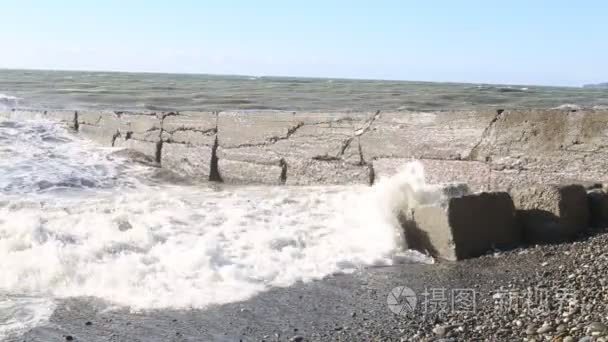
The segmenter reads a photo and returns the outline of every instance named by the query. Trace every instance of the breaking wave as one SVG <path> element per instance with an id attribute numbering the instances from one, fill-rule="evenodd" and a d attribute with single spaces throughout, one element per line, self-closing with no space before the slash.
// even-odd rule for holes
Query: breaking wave
<path id="1" fill-rule="evenodd" d="M 41 307 L 22 322 L 39 322 L 49 315 L 40 314 L 51 311 L 53 301 L 65 297 L 93 296 L 113 304 L 138 310 L 168 308 L 187 309 L 243 300 L 269 289 L 322 278 L 333 274 L 355 272 L 364 267 L 391 264 L 404 261 L 432 262 L 431 258 L 415 252 L 405 250 L 397 213 L 416 206 L 441 201 L 443 195 L 438 187 L 425 184 L 422 164 L 415 162 L 406 165 L 398 175 L 380 180 L 376 186 L 258 187 L 234 187 L 186 186 L 154 183 L 147 180 L 154 170 L 141 165 L 135 165 L 117 157 L 113 148 L 101 148 L 71 136 L 61 128 L 49 122 L 5 122 L 0 123 L 0 242 L 0 294 L 10 298 L 36 298 L 33 303 Z"/>
<path id="2" fill-rule="evenodd" d="M 3 94 L 0 93 L 0 109 L 8 109 L 18 107 L 19 103 L 21 99 L 17 97 Z"/>

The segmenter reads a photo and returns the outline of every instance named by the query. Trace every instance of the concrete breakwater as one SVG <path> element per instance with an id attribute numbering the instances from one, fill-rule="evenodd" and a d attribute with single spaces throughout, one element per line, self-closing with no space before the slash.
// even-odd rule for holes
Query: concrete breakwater
<path id="1" fill-rule="evenodd" d="M 437 211 L 429 210 L 428 216 L 421 211 L 412 214 L 415 228 L 406 235 L 415 236 L 410 247 L 425 250 L 439 257 L 457 259 L 478 255 L 494 247 L 569 239 L 587 227 L 590 212 L 602 212 L 602 208 L 591 210 L 587 205 L 585 186 L 606 183 L 606 156 L 608 152 L 608 110 L 508 110 L 433 112 L 309 113 L 269 111 L 257 112 L 168 112 L 157 113 L 13 110 L 2 114 L 7 118 L 47 118 L 64 122 L 79 134 L 105 145 L 128 148 L 140 153 L 153 163 L 186 177 L 237 184 L 311 185 L 320 184 L 373 184 L 377 179 L 393 175 L 407 160 L 418 159 L 424 163 L 429 183 L 465 182 L 474 192 L 506 193 L 476 199 L 469 195 L 452 198 Z M 473 219 L 474 211 L 486 211 L 485 218 Z M 574 188 L 563 187 L 559 184 L 583 184 Z"/>

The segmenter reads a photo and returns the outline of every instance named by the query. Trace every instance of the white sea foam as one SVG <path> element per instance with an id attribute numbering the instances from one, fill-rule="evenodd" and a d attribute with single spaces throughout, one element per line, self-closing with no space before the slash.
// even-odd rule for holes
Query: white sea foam
<path id="1" fill-rule="evenodd" d="M 54 297 L 93 296 L 136 308 L 177 308 L 200 307 L 245 299 L 272 286 L 288 286 L 297 282 L 318 279 L 337 272 L 352 272 L 365 265 L 390 265 L 401 250 L 402 242 L 395 213 L 397 201 L 417 197 L 406 191 L 394 191 L 388 183 L 375 188 L 348 188 L 326 187 L 292 188 L 240 188 L 217 190 L 165 186 L 121 193 L 113 192 L 86 197 L 56 199 L 45 194 L 24 200 L 10 197 L 0 210 L 0 255 L 0 289 L 7 292 L 44 294 Z"/>
<path id="2" fill-rule="evenodd" d="M 35 327 L 46 322 L 50 317 L 55 309 L 55 305 L 52 300 L 47 298 L 8 296 L 0 296 L 0 339 L 5 339 L 18 334 L 18 333 Z"/>
<path id="3" fill-rule="evenodd" d="M 73 138 L 48 123 L 0 125 L 0 147 L 4 152 L 2 161 L 12 160 L 16 170 L 7 161 L 0 171 L 0 294 L 15 296 L 25 294 L 47 299 L 83 296 L 94 296 L 114 304 L 135 309 L 174 308 L 203 308 L 209 305 L 243 300 L 268 289 L 322 278 L 337 273 L 350 273 L 367 266 L 392 264 L 403 258 L 403 239 L 397 218 L 398 211 L 443 199 L 437 187 L 425 185 L 422 164 L 414 162 L 406 165 L 398 176 L 382 179 L 374 187 L 226 187 L 220 189 L 201 186 L 190 187 L 151 183 L 145 179 L 146 171 L 109 157 L 110 150 L 98 148 Z M 78 183 L 66 186 L 66 180 L 76 175 L 91 182 L 94 186 Z M 433 262 L 429 257 L 409 251 L 408 258 L 420 262 Z M 29 318 L 31 322 L 43 321 L 46 304 Z M 42 189 L 34 185 L 42 181 L 52 184 Z M 43 139 L 50 133 L 55 139 Z"/>
<path id="4" fill-rule="evenodd" d="M 13 96 L 0 93 L 0 110 L 5 109 L 13 108 L 18 106 L 20 98 Z"/>
<path id="5" fill-rule="evenodd" d="M 569 110 L 580 110 L 581 108 L 581 106 L 576 104 L 562 104 L 552 109 Z"/>

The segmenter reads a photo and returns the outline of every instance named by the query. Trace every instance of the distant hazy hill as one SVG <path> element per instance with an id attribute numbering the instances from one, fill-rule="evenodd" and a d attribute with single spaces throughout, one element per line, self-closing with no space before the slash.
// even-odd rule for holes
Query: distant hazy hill
<path id="1" fill-rule="evenodd" d="M 591 84 L 584 85 L 583 87 L 586 88 L 595 88 L 604 89 L 608 89 L 608 82 L 605 83 Z"/>

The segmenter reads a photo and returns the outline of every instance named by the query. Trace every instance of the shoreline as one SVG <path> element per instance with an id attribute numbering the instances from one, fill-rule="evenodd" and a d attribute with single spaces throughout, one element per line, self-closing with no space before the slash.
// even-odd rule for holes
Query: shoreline
<path id="1" fill-rule="evenodd" d="M 75 341 L 180 341 L 201 340 L 228 341 L 265 341 L 370 340 L 404 341 L 409 340 L 493 340 L 547 338 L 552 336 L 560 341 L 567 341 L 566 336 L 578 337 L 592 336 L 589 325 L 604 321 L 605 304 L 600 304 L 592 291 L 601 289 L 603 276 L 587 272 L 580 267 L 590 258 L 605 259 L 608 254 L 600 248 L 608 239 L 606 231 L 595 231 L 591 236 L 572 243 L 538 246 L 453 263 L 447 262 L 433 265 L 413 264 L 368 268 L 354 274 L 334 275 L 321 280 L 298 284 L 287 288 L 273 288 L 246 301 L 215 306 L 202 310 L 157 310 L 148 312 L 132 313 L 124 310 L 106 311 L 105 306 L 92 299 L 78 298 L 61 301 L 47 326 L 34 328 L 21 337 L 27 341 L 61 340 L 70 335 Z M 407 286 L 415 291 L 419 301 L 418 310 L 422 310 L 422 295 L 425 289 L 471 289 L 478 293 L 475 312 L 431 311 L 425 317 L 421 311 L 400 315 L 390 311 L 387 299 L 392 290 L 399 286 Z M 524 291 L 529 287 L 546 289 L 551 298 L 561 289 L 570 289 L 575 296 L 585 299 L 560 307 L 533 306 L 530 311 L 522 306 L 498 311 L 496 293 L 514 293 L 513 290 Z M 597 261 L 590 266 L 605 269 L 605 265 Z M 571 287 L 577 283 L 584 283 L 586 287 Z M 570 273 L 581 275 L 573 281 Z M 593 334 L 596 338 L 608 332 L 603 330 L 600 334 Z M 547 322 L 551 327 L 540 330 Z"/>
<path id="2" fill-rule="evenodd" d="M 93 299 L 75 298 L 61 301 L 47 326 L 35 328 L 25 334 L 26 340 L 39 341 L 60 338 L 92 341 L 135 340 L 195 340 L 201 338 L 219 340 L 274 340 L 431 339 L 442 338 L 453 339 L 532 338 L 537 335 L 555 337 L 567 341 L 565 336 L 602 336 L 608 333 L 602 314 L 607 310 L 594 298 L 607 288 L 603 275 L 608 235 L 602 232 L 586 240 L 514 250 L 453 263 L 443 262 L 433 265 L 410 264 L 366 269 L 353 275 L 339 275 L 286 288 L 274 288 L 247 301 L 217 306 L 204 310 L 160 310 L 137 314 L 124 311 L 104 311 L 105 305 Z M 116 148 L 117 140 L 165 168 L 166 144 L 181 149 L 168 155 L 182 163 L 198 160 L 200 169 L 208 161 L 207 173 L 198 179 L 211 177 L 214 160 L 221 176 L 250 164 L 254 166 L 243 175 L 279 175 L 279 182 L 265 185 L 292 185 L 283 178 L 284 166 L 250 161 L 252 156 L 277 158 L 277 153 L 297 153 L 280 157 L 290 170 L 295 164 L 299 180 L 328 170 L 293 161 L 310 158 L 320 165 L 345 167 L 347 171 L 334 169 L 331 177 L 303 184 L 327 185 L 338 179 L 361 184 L 361 173 L 348 173 L 357 168 L 390 174 L 402 162 L 416 157 L 415 152 L 424 150 L 423 163 L 437 163 L 430 173 L 435 181 L 464 180 L 477 190 L 503 189 L 523 180 L 545 184 L 572 179 L 579 182 L 604 183 L 605 134 L 608 118 L 605 111 L 548 110 L 544 111 L 504 111 L 485 113 L 472 112 L 373 114 L 358 120 L 331 117 L 322 122 L 316 117 L 292 114 L 287 120 L 274 120 L 275 114 L 251 118 L 236 113 L 199 115 L 176 113 L 153 114 L 46 112 L 42 117 L 53 118 L 70 126 L 80 135 Z M 425 317 L 415 314 L 405 320 L 388 309 L 387 296 L 398 286 L 410 286 L 417 294 L 430 286 L 451 289 L 472 289 L 485 296 L 476 316 L 449 312 Z M 588 302 L 568 301 L 565 308 L 547 307 L 496 313 L 493 306 L 498 298 L 488 296 L 500 286 L 519 289 L 548 288 L 555 293 L 563 288 L 583 294 Z M 311 144 L 313 153 L 338 150 L 338 155 L 322 154 L 311 155 L 298 147 Z M 9 115 L 41 117 L 39 112 L 13 112 Z M 387 150 L 394 153 L 372 157 L 370 169 L 366 156 Z M 239 183 L 222 179 L 227 185 Z M 268 321 L 274 315 L 282 319 Z M 222 158 L 232 163 L 221 164 Z"/>

